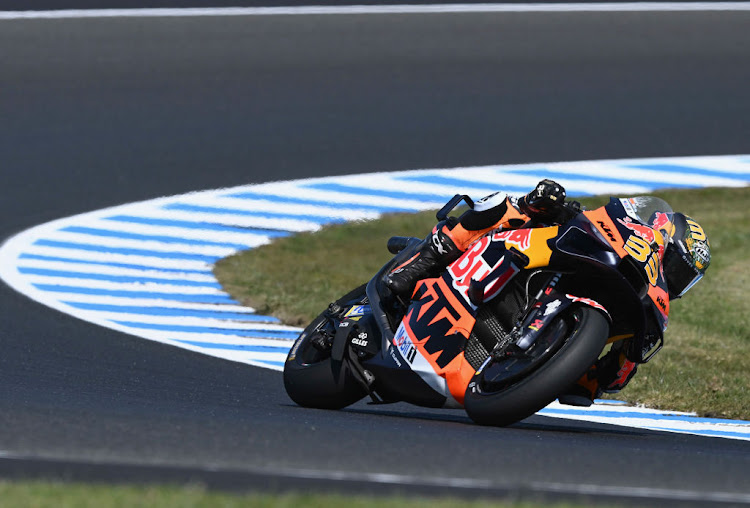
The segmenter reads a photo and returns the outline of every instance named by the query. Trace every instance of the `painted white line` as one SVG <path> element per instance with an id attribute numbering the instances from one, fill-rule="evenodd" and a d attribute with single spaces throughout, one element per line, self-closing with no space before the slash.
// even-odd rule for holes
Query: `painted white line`
<path id="1" fill-rule="evenodd" d="M 177 327 L 194 327 L 204 329 L 214 328 L 218 330 L 234 328 L 238 333 L 245 331 L 292 331 L 297 332 L 297 328 L 290 328 L 279 325 L 277 320 L 270 316 L 265 320 L 256 315 L 250 315 L 244 320 L 240 318 L 233 318 L 221 319 L 217 317 L 176 316 L 156 314 L 150 315 L 134 312 L 115 312 L 106 309 L 97 312 L 99 318 L 117 322 L 131 322 L 145 325 L 154 324 L 162 325 L 166 327 L 170 325 Z M 206 334 L 206 331 L 180 331 L 171 335 L 175 336 L 190 333 Z"/>
<path id="2" fill-rule="evenodd" d="M 93 306 L 97 305 L 102 306 L 106 305 L 131 307 L 158 308 L 211 313 L 255 313 L 255 309 L 246 306 L 227 304 L 210 304 L 160 299 L 99 295 L 93 295 L 72 293 L 58 295 L 61 303 L 66 304 L 70 303 L 68 313 L 73 313 L 73 309 L 84 308 L 88 305 Z M 76 315 L 81 311 L 75 311 Z"/>
<path id="3" fill-rule="evenodd" d="M 194 244 L 186 239 L 177 239 L 173 241 L 166 241 L 132 238 L 121 238 L 116 235 L 117 230 L 111 230 L 112 236 L 107 238 L 94 234 L 71 232 L 63 230 L 56 232 L 54 239 L 42 237 L 38 242 L 60 242 L 71 245 L 70 250 L 75 251 L 83 250 L 85 246 L 101 246 L 105 244 L 108 248 L 119 249 L 139 249 L 145 251 L 152 251 L 158 254 L 165 253 L 190 253 L 209 257 L 224 258 L 239 249 L 230 246 Z M 258 246 L 268 242 L 267 238 L 245 242 L 248 248 Z M 39 245 L 46 245 L 45 243 Z"/>
<path id="4" fill-rule="evenodd" d="M 215 283 L 217 279 L 209 272 L 202 273 L 176 272 L 166 272 L 153 269 L 145 269 L 123 268 L 115 266 L 85 264 L 75 260 L 60 261 L 54 260 L 24 259 L 19 261 L 19 271 L 45 270 L 63 273 L 67 272 L 72 273 L 89 274 L 93 276 L 104 275 L 120 277 L 158 278 L 166 280 Z"/>
<path id="5" fill-rule="evenodd" d="M 168 283 L 146 282 L 119 282 L 115 281 L 65 277 L 50 275 L 22 274 L 26 280 L 32 285 L 46 285 L 75 288 L 86 288 L 117 291 L 137 290 L 144 292 L 158 292 L 191 295 L 225 295 L 228 294 L 218 287 L 191 286 Z"/>
<path id="6" fill-rule="evenodd" d="M 648 500 L 650 506 L 656 501 L 702 503 L 706 505 L 719 503 L 737 505 L 750 503 L 750 495 L 743 492 L 715 490 L 698 490 L 642 487 L 637 485 L 607 485 L 538 481 L 511 481 L 501 478 L 488 479 L 472 477 L 445 477 L 437 475 L 425 476 L 385 472 L 371 472 L 331 469 L 309 469 L 273 466 L 257 467 L 245 467 L 241 469 L 224 469 L 216 467 L 198 467 L 185 469 L 183 465 L 174 465 L 200 479 L 203 473 L 218 474 L 248 475 L 248 484 L 252 484 L 252 476 L 263 478 L 274 477 L 289 484 L 299 480 L 314 480 L 334 482 L 354 482 L 380 486 L 397 486 L 401 488 L 442 490 L 443 489 L 471 491 L 475 493 L 484 491 L 502 497 L 510 495 L 515 498 L 521 493 L 584 496 L 595 496 L 605 504 L 611 500 L 618 505 L 636 499 Z M 0 459 L 11 465 L 15 461 L 43 463 L 63 461 L 70 466 L 89 465 L 88 461 L 56 457 L 33 457 L 12 451 L 0 450 Z M 150 468 L 154 465 L 130 461 L 118 462 L 99 462 L 102 468 L 116 467 L 137 468 L 143 466 Z M 168 468 L 173 465 L 163 464 Z"/>
<path id="7" fill-rule="evenodd" d="M 135 254 L 120 254 L 109 252 L 93 252 L 38 245 L 29 245 L 23 254 L 31 256 L 41 256 L 46 258 L 67 259 L 73 259 L 95 263 L 120 264 L 134 266 L 142 266 L 152 269 L 179 269 L 187 271 L 203 271 L 210 274 L 212 264 L 206 261 L 181 260 L 177 267 L 173 260 L 152 256 L 142 256 Z"/>
<path id="8" fill-rule="evenodd" d="M 287 352 L 290 345 L 291 339 L 284 339 L 278 338 L 274 339 L 264 338 L 250 338 L 243 336 L 215 335 L 212 336 L 202 335 L 199 340 L 208 344 L 223 345 L 249 345 L 265 347 L 276 349 L 283 348 L 287 350 L 282 353 L 284 357 L 282 361 L 286 359 Z M 192 340 L 188 337 L 182 337 L 177 340 Z"/>
<path id="9" fill-rule="evenodd" d="M 43 19 L 64 19 L 146 17 L 188 17 L 326 15 L 399 14 L 445 14 L 468 13 L 538 13 L 561 12 L 696 12 L 719 11 L 750 11 L 750 2 L 632 2 L 628 3 L 497 4 L 372 5 L 330 6 L 269 7 L 184 8 L 95 9 L 87 10 L 78 9 L 66 10 L 38 11 L 0 11 L 0 20 Z"/>
<path id="10" fill-rule="evenodd" d="M 157 330 L 148 330 L 149 339 L 167 343 L 181 347 L 183 345 L 178 341 L 203 342 L 215 344 L 226 343 L 231 344 L 233 340 L 240 343 L 257 340 L 272 340 L 276 342 L 279 347 L 286 347 L 288 352 L 292 345 L 293 341 L 292 334 L 294 331 L 275 325 L 267 325 L 268 333 L 255 336 L 242 335 L 238 333 L 234 334 L 226 330 L 222 333 L 213 333 L 210 331 L 181 331 L 181 332 Z M 194 350 L 210 356 L 215 356 L 214 351 L 210 351 L 203 349 L 194 348 Z M 129 333 L 134 334 L 132 326 Z M 296 329 L 296 334 L 300 331 Z M 277 369 L 281 371 L 281 366 Z M 230 325 L 226 324 L 225 328 Z"/>
<path id="11" fill-rule="evenodd" d="M 588 408 L 568 406 L 554 402 L 537 414 L 548 417 L 617 425 L 636 428 L 691 434 L 739 440 L 750 441 L 750 422 L 737 420 L 702 418 L 697 417 L 694 413 L 655 410 L 648 408 L 631 407 L 626 405 L 612 406 L 605 404 L 595 404 Z"/>
<path id="12" fill-rule="evenodd" d="M 249 228 L 259 228 L 273 232 L 294 232 L 313 231 L 320 228 L 320 222 L 311 220 L 300 214 L 298 218 L 275 218 L 270 214 L 264 215 L 262 208 L 256 207 L 252 216 L 244 215 L 240 212 L 236 214 L 226 213 L 213 213 L 203 210 L 200 214 L 200 220 L 208 223 L 224 225 L 228 227 Z M 161 210 L 156 212 L 145 212 L 139 217 L 145 220 L 152 219 L 172 220 L 186 222 L 192 222 L 196 220 L 196 212 L 184 210 Z M 236 199 L 213 203 L 215 207 L 227 207 L 223 210 L 242 210 L 241 206 L 252 209 L 252 201 Z M 274 213 L 279 213 L 278 204 L 276 209 Z"/>
<path id="13" fill-rule="evenodd" d="M 265 474 L 272 473 L 283 477 L 340 481 L 351 481 L 410 487 L 445 487 L 453 489 L 462 489 L 479 490 L 492 489 L 516 493 L 520 490 L 527 490 L 538 493 L 599 496 L 604 499 L 613 498 L 620 502 L 625 499 L 634 499 L 676 501 L 712 503 L 750 503 L 750 495 L 742 492 L 710 491 L 697 491 L 685 489 L 656 488 L 622 485 L 604 485 L 537 481 L 505 483 L 502 479 L 491 480 L 478 478 L 460 477 L 423 476 L 387 473 L 371 473 L 337 470 L 320 470 L 281 468 L 261 471 Z"/>
<path id="14" fill-rule="evenodd" d="M 335 205 L 320 196 L 317 204 L 297 205 L 291 208 L 279 207 L 279 198 L 285 197 L 287 193 L 296 192 L 302 183 L 318 183 L 320 179 L 313 180 L 302 180 L 291 182 L 286 181 L 263 184 L 253 188 L 226 189 L 221 195 L 204 194 L 196 196 L 187 196 L 186 203 L 197 205 L 205 205 L 241 211 L 243 213 L 254 212 L 252 213 L 265 212 L 270 216 L 275 213 L 282 213 L 298 217 L 302 221 L 307 216 L 331 216 L 345 218 L 359 218 L 364 211 L 359 203 L 343 200 L 341 196 L 335 196 L 344 206 Z M 315 197 L 311 191 L 310 200 Z"/>
<path id="15" fill-rule="evenodd" d="M 213 242 L 217 244 L 244 244 L 253 245 L 259 242 L 268 242 L 269 234 L 262 231 L 238 231 L 216 230 L 182 227 L 175 225 L 141 224 L 129 222 L 108 221 L 106 225 L 111 233 L 119 233 L 126 235 L 152 237 L 178 238 L 188 241 L 198 241 Z"/>

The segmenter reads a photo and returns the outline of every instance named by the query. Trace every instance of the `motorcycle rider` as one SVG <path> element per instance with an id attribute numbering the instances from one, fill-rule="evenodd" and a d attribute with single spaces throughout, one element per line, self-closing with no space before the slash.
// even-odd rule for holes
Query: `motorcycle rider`
<path id="1" fill-rule="evenodd" d="M 471 244 L 489 232 L 497 230 L 560 224 L 571 218 L 571 211 L 564 206 L 566 196 L 565 189 L 557 182 L 545 179 L 526 195 L 516 200 L 499 191 L 478 201 L 457 219 L 453 217 L 439 223 L 425 239 L 415 255 L 386 275 L 385 282 L 394 294 L 405 296 L 411 295 L 418 281 L 425 278 L 437 276 L 442 270 L 461 256 Z M 681 213 L 674 213 L 672 219 L 674 227 L 662 261 L 663 270 L 669 291 L 670 300 L 681 297 L 703 276 L 710 262 L 710 249 L 707 237 L 698 223 Z M 615 393 L 624 388 L 636 373 L 637 363 L 629 358 L 629 339 L 615 342 L 609 352 L 598 360 L 582 377 L 559 398 L 560 402 L 571 405 L 588 406 L 604 392 Z M 573 201 L 573 209 L 579 209 L 580 205 Z"/>

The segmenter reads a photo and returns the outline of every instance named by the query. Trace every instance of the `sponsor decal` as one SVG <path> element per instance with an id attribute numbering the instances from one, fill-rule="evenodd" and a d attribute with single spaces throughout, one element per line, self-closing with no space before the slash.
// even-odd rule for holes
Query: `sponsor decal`
<path id="1" fill-rule="evenodd" d="M 561 303 L 562 302 L 558 299 L 547 304 L 547 305 L 543 314 L 543 316 L 547 316 L 553 313 L 560 307 Z"/>
<path id="2" fill-rule="evenodd" d="M 662 310 L 666 315 L 667 310 L 667 306 L 665 301 L 663 297 L 661 295 L 657 296 L 656 301 L 658 305 Z"/>
<path id="3" fill-rule="evenodd" d="M 400 361 L 394 351 L 395 350 L 391 348 L 390 350 L 389 348 L 390 355 L 399 368 L 400 367 L 403 366 L 402 365 Z"/>
<path id="4" fill-rule="evenodd" d="M 690 230 L 690 235 L 687 237 L 685 242 L 687 247 L 693 258 L 696 267 L 700 270 L 704 270 L 710 264 L 710 246 L 706 234 L 700 225 L 690 218 L 687 218 L 687 223 Z"/>
<path id="5" fill-rule="evenodd" d="M 417 351 L 411 340 L 406 332 L 404 327 L 401 326 L 393 340 L 394 344 L 404 359 L 411 365 L 416 357 Z"/>
<path id="6" fill-rule="evenodd" d="M 617 242 L 616 238 L 610 228 L 602 221 L 597 221 L 597 223 L 600 227 L 606 234 L 608 237 L 612 242 Z"/>
<path id="7" fill-rule="evenodd" d="M 362 332 L 358 334 L 358 336 L 352 339 L 352 344 L 360 346 L 365 347 L 368 345 L 368 335 L 366 332 Z"/>
<path id="8" fill-rule="evenodd" d="M 484 303 L 489 301 L 499 294 L 506 284 L 514 275 L 521 270 L 512 263 L 509 263 L 508 268 L 486 287 L 484 291 Z M 492 269 L 493 270 L 505 260 L 504 255 Z"/>
<path id="9" fill-rule="evenodd" d="M 710 261 L 710 252 L 708 246 L 706 242 L 698 242 L 692 245 L 692 250 L 694 254 L 694 259 L 696 262 L 696 267 L 700 270 L 704 270 Z"/>
<path id="10" fill-rule="evenodd" d="M 484 259 L 481 254 L 485 252 L 491 241 L 489 237 L 485 236 L 476 242 L 455 262 L 450 265 L 448 270 L 453 280 L 452 285 L 464 298 L 468 302 L 470 301 L 468 297 L 468 289 L 472 280 L 480 280 L 490 273 L 494 267 L 491 267 Z"/>
<path id="11" fill-rule="evenodd" d="M 548 285 L 544 290 L 544 294 L 548 296 L 552 293 L 556 285 L 559 281 L 559 276 L 555 275 Z"/>
<path id="12" fill-rule="evenodd" d="M 370 305 L 357 305 L 349 309 L 344 316 L 345 318 L 352 317 L 360 317 L 370 312 Z"/>
<path id="13" fill-rule="evenodd" d="M 499 268 L 506 258 L 503 256 L 491 265 L 486 260 L 483 255 L 492 241 L 491 236 L 485 236 L 476 242 L 457 261 L 450 265 L 448 270 L 452 278 L 452 286 L 464 299 L 468 303 L 475 307 L 468 295 L 469 286 L 473 280 L 480 281 Z M 493 298 L 502 290 L 504 286 L 520 269 L 513 264 L 509 263 L 508 270 L 501 274 L 484 288 L 484 301 L 488 301 Z"/>
<path id="14" fill-rule="evenodd" d="M 641 235 L 633 234 L 627 240 L 623 248 L 628 254 L 636 260 L 645 264 L 644 269 L 650 284 L 655 287 L 661 268 L 660 260 L 663 259 L 664 247 L 663 242 L 658 242 L 650 245 Z M 658 245 L 658 249 L 654 251 L 654 245 Z"/>
<path id="15" fill-rule="evenodd" d="M 660 262 L 663 258 L 665 247 L 665 239 L 661 232 L 646 226 L 634 222 L 629 218 L 624 219 L 617 218 L 618 222 L 633 232 L 627 239 L 623 247 L 626 252 L 636 260 L 642 263 L 646 263 L 644 269 L 650 284 L 655 287 L 661 269 Z M 661 225 L 671 223 L 668 215 L 657 211 L 656 216 L 656 222 Z"/>
<path id="16" fill-rule="evenodd" d="M 636 223 L 629 217 L 624 219 L 618 218 L 618 222 L 635 233 L 639 237 L 646 241 L 649 244 L 656 242 L 656 231 L 650 227 L 646 226 Z"/>
<path id="17" fill-rule="evenodd" d="M 660 212 L 656 212 L 654 219 L 652 223 L 652 227 L 657 230 L 663 230 L 670 226 L 672 222 L 669 215 L 666 213 Z"/>
<path id="18" fill-rule="evenodd" d="M 598 309 L 604 311 L 608 316 L 609 314 L 605 307 L 600 304 L 592 299 L 582 297 L 578 297 L 570 294 L 566 294 L 566 297 L 570 299 L 573 302 L 580 302 Z"/>
<path id="19" fill-rule="evenodd" d="M 292 348 L 289 353 L 287 361 L 292 361 L 296 359 L 296 354 L 301 344 L 303 337 L 299 337 L 295 342 Z"/>
<path id="20" fill-rule="evenodd" d="M 532 330 L 539 331 L 544 325 L 544 321 L 541 319 L 535 319 L 536 320 L 527 327 L 530 329 L 534 329 Z"/>
<path id="21" fill-rule="evenodd" d="M 637 218 L 637 214 L 636 213 L 631 199 L 620 199 L 620 201 L 628 216 L 635 218 Z"/>
<path id="22" fill-rule="evenodd" d="M 424 286 L 424 290 L 417 301 L 413 303 L 408 314 L 402 321 L 402 326 L 406 328 L 409 339 L 417 345 L 420 354 L 416 358 L 424 358 L 437 373 L 444 368 L 460 354 L 464 351 L 466 341 L 475 322 L 474 318 L 463 302 L 457 296 L 444 278 L 430 279 Z"/>
<path id="23" fill-rule="evenodd" d="M 444 245 L 440 234 L 437 230 L 432 236 L 431 242 L 439 254 L 443 255 L 447 254 L 448 251 Z"/>
<path id="24" fill-rule="evenodd" d="M 508 244 L 515 246 L 522 251 L 528 250 L 531 244 L 530 237 L 534 229 L 522 229 L 518 230 L 504 231 L 493 234 L 492 239 L 494 241 L 501 241 L 505 242 L 507 249 Z"/>

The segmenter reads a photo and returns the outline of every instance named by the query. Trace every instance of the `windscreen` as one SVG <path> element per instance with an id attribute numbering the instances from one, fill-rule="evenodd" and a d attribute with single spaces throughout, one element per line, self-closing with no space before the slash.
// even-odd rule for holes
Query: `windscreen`
<path id="1" fill-rule="evenodd" d="M 639 197 L 625 198 L 620 200 L 629 216 L 661 232 L 664 237 L 665 244 L 669 242 L 671 233 L 673 228 L 672 217 L 674 212 L 671 207 L 667 202 L 660 198 L 649 196 L 643 196 Z"/>

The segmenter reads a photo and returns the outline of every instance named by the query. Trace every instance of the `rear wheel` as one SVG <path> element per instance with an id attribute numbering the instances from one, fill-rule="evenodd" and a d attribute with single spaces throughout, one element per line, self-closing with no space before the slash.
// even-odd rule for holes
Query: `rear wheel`
<path id="1" fill-rule="evenodd" d="M 547 325 L 547 330 L 528 351 L 511 353 L 489 361 L 482 370 L 475 375 L 466 392 L 464 403 L 468 415 L 477 423 L 484 425 L 504 426 L 526 418 L 556 399 L 560 392 L 578 380 L 596 360 L 606 344 L 609 328 L 607 320 L 601 312 L 588 307 L 579 306 L 573 308 Z"/>
<path id="2" fill-rule="evenodd" d="M 341 409 L 363 398 L 367 393 L 353 376 L 345 361 L 337 381 L 332 370 L 330 349 L 321 351 L 312 342 L 334 336 L 339 320 L 331 310 L 326 310 L 310 323 L 300 335 L 290 351 L 284 367 L 284 385 L 287 393 L 292 400 L 301 406 L 328 409 Z M 345 308 L 362 302 L 365 297 L 365 284 L 336 301 L 335 305 Z"/>

